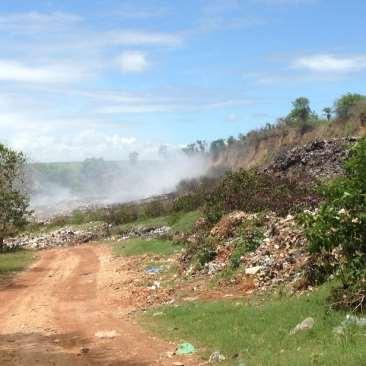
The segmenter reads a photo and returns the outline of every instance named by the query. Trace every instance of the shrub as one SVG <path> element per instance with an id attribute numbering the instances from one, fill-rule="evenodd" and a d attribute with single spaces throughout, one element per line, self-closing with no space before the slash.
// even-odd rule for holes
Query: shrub
<path id="1" fill-rule="evenodd" d="M 255 251 L 262 242 L 264 238 L 263 228 L 255 226 L 259 223 L 257 222 L 246 221 L 243 227 L 240 228 L 239 233 L 239 238 L 235 242 L 235 248 L 230 258 L 230 266 L 233 268 L 239 268 L 241 261 L 241 257 L 246 254 Z"/>
<path id="2" fill-rule="evenodd" d="M 299 218 L 305 229 L 305 234 L 310 244 L 310 251 L 314 253 L 331 253 L 338 252 L 344 262 L 339 261 L 338 272 L 343 288 L 347 290 L 348 295 L 344 298 L 345 303 L 350 303 L 354 304 L 356 300 L 349 302 L 349 293 L 359 294 L 359 299 L 366 303 L 366 196 L 366 138 L 363 138 L 353 149 L 350 156 L 345 165 L 345 176 L 339 178 L 324 186 L 321 192 L 325 199 L 318 212 L 306 212 Z M 340 291 L 334 292 L 339 295 Z"/>
<path id="3" fill-rule="evenodd" d="M 204 213 L 210 222 L 216 222 L 221 218 L 223 214 L 236 210 L 242 210 L 249 213 L 254 212 L 259 212 L 267 210 L 276 212 L 280 215 L 285 215 L 291 210 L 299 206 L 307 205 L 310 201 L 311 194 L 305 188 L 301 187 L 294 181 L 275 177 L 268 174 L 261 174 L 254 171 L 249 171 L 242 169 L 237 172 L 227 173 L 220 183 L 206 199 L 204 209 Z"/>
<path id="4" fill-rule="evenodd" d="M 366 100 L 366 97 L 362 95 L 358 94 L 356 94 L 348 93 L 337 100 L 335 104 L 335 109 L 337 117 L 341 119 L 344 119 L 349 118 L 353 107 L 357 105 L 360 102 Z"/>

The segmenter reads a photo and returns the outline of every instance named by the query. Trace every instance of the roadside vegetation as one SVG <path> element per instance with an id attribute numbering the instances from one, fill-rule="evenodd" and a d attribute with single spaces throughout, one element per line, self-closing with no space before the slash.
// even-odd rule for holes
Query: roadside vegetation
<path id="1" fill-rule="evenodd" d="M 182 248 L 181 246 L 171 241 L 165 240 L 158 240 L 130 239 L 113 245 L 113 254 L 117 256 L 136 256 L 148 254 L 149 255 L 153 255 L 166 256 L 171 255 L 181 250 Z"/>
<path id="2" fill-rule="evenodd" d="M 271 174 L 260 168 L 230 170 L 224 163 L 232 152 L 245 155 L 249 149 L 260 150 L 260 144 L 271 139 L 284 140 L 289 136 L 295 136 L 291 142 L 302 142 L 302 136 L 316 137 L 362 135 L 366 127 L 366 97 L 356 94 L 347 94 L 336 101 L 333 107 L 324 107 L 324 116 L 319 116 L 311 109 L 309 100 L 303 97 L 296 99 L 289 114 L 275 123 L 238 137 L 213 141 L 211 146 L 200 140 L 183 149 L 188 156 L 203 155 L 211 160 L 212 168 L 207 176 L 181 182 L 174 193 L 134 203 L 120 204 L 109 207 L 75 211 L 70 215 L 57 217 L 45 225 L 34 224 L 27 228 L 35 231 L 68 225 L 79 225 L 91 222 L 102 222 L 108 228 L 114 256 L 146 256 L 145 260 L 160 260 L 153 257 L 167 257 L 182 252 L 174 266 L 178 278 L 182 281 L 201 278 L 219 288 L 227 281 L 233 286 L 250 277 L 253 286 L 250 291 L 254 292 L 255 284 L 274 278 L 288 267 L 295 266 L 303 257 L 308 261 L 299 271 L 296 285 L 289 290 L 283 277 L 272 287 L 265 287 L 262 294 L 238 300 L 219 300 L 182 302 L 152 310 L 143 316 L 142 322 L 155 332 L 169 339 L 192 342 L 206 359 L 214 350 L 225 354 L 226 365 L 361 365 L 366 358 L 365 335 L 361 326 L 351 322 L 345 323 L 346 315 L 355 314 L 361 318 L 365 312 L 366 295 L 366 138 L 361 136 L 350 151 L 345 151 L 346 160 L 343 176 L 324 182 L 310 181 L 302 177 Z M 14 252 L 0 256 L 0 275 L 24 268 L 31 258 L 28 252 Z M 3 237 L 21 228 L 27 209 L 26 200 L 20 206 L 22 214 L 10 222 L 11 230 L 4 231 Z M 291 330 L 303 320 L 310 317 L 314 319 L 314 327 L 292 335 Z M 274 243 L 269 249 L 288 258 L 287 262 L 265 251 L 256 253 L 263 243 Z M 255 277 L 268 263 L 274 264 L 262 277 Z M 269 150 L 260 163 L 265 162 L 274 151 Z M 151 289 L 145 287 L 144 291 L 159 291 L 159 285 Z M 90 168 L 88 161 L 84 170 L 85 176 Z M 165 229 L 157 234 L 153 233 L 155 229 Z M 301 162 L 308 170 L 313 167 Z M 189 291 L 197 291 L 193 284 Z M 105 165 L 99 160 L 100 170 Z M 3 184 L 1 192 L 7 192 Z M 286 161 L 288 167 L 294 162 Z M 245 262 L 251 255 L 253 260 Z"/>
<path id="3" fill-rule="evenodd" d="M 227 358 L 221 365 L 261 365 L 265 366 L 284 365 L 296 365 L 300 366 L 317 365 L 341 366 L 346 365 L 362 365 L 366 357 L 366 349 L 364 345 L 364 329 L 350 325 L 342 331 L 337 331 L 341 324 L 345 319 L 345 314 L 341 312 L 329 312 L 324 303 L 330 292 L 329 285 L 320 288 L 308 295 L 290 297 L 286 295 L 238 300 L 227 300 L 183 303 L 178 306 L 166 306 L 152 310 L 141 318 L 141 323 L 149 329 L 166 339 L 173 339 L 179 342 L 190 342 L 197 347 L 202 357 L 207 360 L 211 353 L 218 350 Z M 307 332 L 290 334 L 292 329 L 302 320 L 308 317 L 313 317 L 315 324 L 314 328 Z"/>
<path id="4" fill-rule="evenodd" d="M 5 253 L 0 253 L 0 280 L 6 279 L 10 276 L 19 271 L 23 270 L 31 263 L 34 258 L 34 254 L 30 251 L 22 250 L 16 250 L 18 251 L 13 251 Z"/>

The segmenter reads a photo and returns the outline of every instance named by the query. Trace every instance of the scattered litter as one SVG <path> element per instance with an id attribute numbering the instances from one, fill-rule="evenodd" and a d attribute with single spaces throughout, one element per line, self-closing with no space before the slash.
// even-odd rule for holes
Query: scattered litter
<path id="1" fill-rule="evenodd" d="M 254 275 L 258 273 L 262 268 L 262 266 L 253 266 L 255 267 L 250 267 L 245 269 L 245 274 L 250 275 Z"/>
<path id="2" fill-rule="evenodd" d="M 95 337 L 103 339 L 110 339 L 114 338 L 118 336 L 118 334 L 116 330 L 111 330 L 113 331 L 99 331 L 95 333 Z"/>
<path id="3" fill-rule="evenodd" d="M 181 344 L 177 347 L 176 354 L 179 355 L 188 355 L 196 352 L 196 350 L 192 344 L 186 342 Z"/>
<path id="4" fill-rule="evenodd" d="M 347 313 L 346 318 L 342 323 L 342 326 L 355 325 L 359 327 L 366 327 L 366 318 L 362 318 L 352 315 L 348 314 Z"/>
<path id="5" fill-rule="evenodd" d="M 290 334 L 293 335 L 301 331 L 306 331 L 312 329 L 315 323 L 314 319 L 310 317 L 305 319 L 300 323 L 298 325 L 297 323 L 296 327 L 291 330 Z"/>
<path id="6" fill-rule="evenodd" d="M 154 266 L 150 266 L 145 269 L 145 271 L 146 273 L 151 274 L 157 274 L 162 272 L 164 270 L 160 267 Z"/>
<path id="7" fill-rule="evenodd" d="M 156 290 L 160 288 L 160 282 L 158 281 L 154 281 L 153 285 L 148 287 L 149 290 Z"/>
<path id="8" fill-rule="evenodd" d="M 218 351 L 216 351 L 212 353 L 209 358 L 209 363 L 218 363 L 226 360 L 226 358 L 223 354 Z"/>
<path id="9" fill-rule="evenodd" d="M 163 316 L 165 314 L 162 312 L 155 312 L 153 315 L 153 317 Z"/>

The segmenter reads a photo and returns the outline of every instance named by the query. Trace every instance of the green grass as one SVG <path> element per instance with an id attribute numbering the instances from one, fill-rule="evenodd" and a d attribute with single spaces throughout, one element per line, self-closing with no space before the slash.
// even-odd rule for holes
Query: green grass
<path id="1" fill-rule="evenodd" d="M 264 365 L 268 366 L 287 365 L 295 366 L 320 365 L 342 366 L 349 365 L 366 365 L 366 329 L 358 328 L 349 328 L 343 336 L 335 335 L 332 328 L 339 325 L 344 318 L 345 314 L 337 312 L 329 312 L 324 303 L 330 288 L 324 287 L 308 296 L 273 298 L 263 301 L 253 300 L 249 302 L 233 300 L 192 303 L 185 303 L 176 307 L 170 307 L 166 306 L 144 315 L 141 321 L 146 327 L 168 339 L 174 339 L 178 341 L 189 341 L 201 350 L 201 355 L 206 359 L 212 351 L 219 350 L 226 356 L 227 360 L 223 365 L 236 365 L 257 366 Z M 288 334 L 296 324 L 310 316 L 315 319 L 315 325 L 312 330 L 294 335 Z M 156 317 L 151 315 L 157 311 L 162 311 L 164 316 Z"/>
<path id="2" fill-rule="evenodd" d="M 189 232 L 192 228 L 194 224 L 201 215 L 199 211 L 190 211 L 192 212 L 178 214 L 176 221 L 171 225 L 173 230 L 175 231 L 184 232 Z"/>
<path id="3" fill-rule="evenodd" d="M 174 244 L 170 241 L 164 240 L 150 240 L 136 239 L 133 239 L 122 242 L 116 243 L 113 246 L 113 254 L 117 256 L 135 256 L 147 254 L 156 255 L 166 256 L 171 255 L 180 250 L 181 250 L 181 246 Z"/>
<path id="4" fill-rule="evenodd" d="M 161 216 L 153 218 L 145 218 L 139 219 L 131 223 L 120 225 L 117 228 L 113 229 L 119 233 L 125 232 L 137 226 L 153 227 L 164 226 L 170 226 L 173 231 L 186 232 L 190 231 L 192 229 L 193 225 L 200 216 L 200 211 L 192 211 L 187 213 L 183 212 L 176 213 L 166 216 Z"/>
<path id="5" fill-rule="evenodd" d="M 0 279 L 6 278 L 15 272 L 20 271 L 26 268 L 31 262 L 34 258 L 34 253 L 24 250 L 21 250 L 13 252 L 5 253 L 0 253 Z"/>

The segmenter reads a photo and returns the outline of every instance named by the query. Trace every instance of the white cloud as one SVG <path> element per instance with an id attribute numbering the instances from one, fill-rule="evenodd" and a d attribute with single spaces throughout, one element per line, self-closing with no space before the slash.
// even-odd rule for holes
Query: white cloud
<path id="1" fill-rule="evenodd" d="M 358 56 L 353 56 L 345 57 L 337 56 L 330 54 L 316 54 L 318 55 L 313 55 L 301 57 L 295 60 L 291 65 L 294 68 L 300 68 L 309 70 L 315 72 L 329 72 L 346 73 L 359 71 L 366 68 L 366 55 Z"/>
<path id="2" fill-rule="evenodd" d="M 84 19 L 78 15 L 60 12 L 49 13 L 31 12 L 26 13 L 0 14 L 0 29 L 5 31 L 17 33 L 32 33 L 44 31 L 51 32 L 67 28 L 74 24 L 81 22 Z"/>
<path id="3" fill-rule="evenodd" d="M 56 65 L 34 66 L 27 65 L 11 60 L 0 60 L 0 81 L 24 82 L 27 83 L 67 83 L 76 81 L 86 77 L 86 72 L 77 66 L 69 65 Z"/>
<path id="4" fill-rule="evenodd" d="M 122 72 L 127 73 L 139 73 L 144 71 L 149 68 L 150 64 L 147 60 L 145 53 L 137 51 L 126 51 L 119 56 L 116 61 Z"/>
<path id="5" fill-rule="evenodd" d="M 153 45 L 174 46 L 179 45 L 182 41 L 181 36 L 175 34 L 156 32 L 134 31 L 113 31 L 108 34 L 108 40 L 114 44 L 125 45 Z"/>

